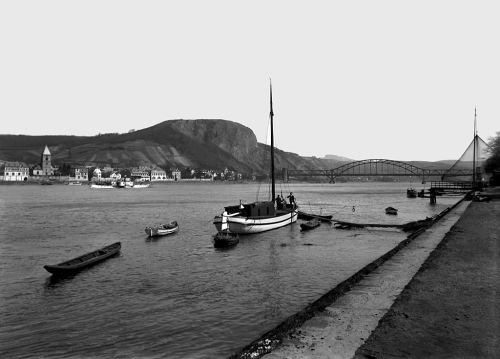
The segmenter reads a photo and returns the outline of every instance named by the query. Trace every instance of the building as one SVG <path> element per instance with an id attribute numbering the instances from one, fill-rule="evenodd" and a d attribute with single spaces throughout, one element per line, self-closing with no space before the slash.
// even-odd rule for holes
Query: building
<path id="1" fill-rule="evenodd" d="M 170 168 L 170 174 L 172 179 L 176 180 L 176 181 L 181 179 L 181 171 L 177 168 Z"/>
<path id="2" fill-rule="evenodd" d="M 155 167 L 155 168 L 151 170 L 151 181 L 156 181 L 165 180 L 167 179 L 167 175 L 165 171 L 162 169 L 158 167 Z"/>
<path id="3" fill-rule="evenodd" d="M 47 145 L 46 144 L 44 152 L 42 153 L 41 160 L 42 175 L 45 176 L 50 176 L 54 175 L 54 171 L 52 166 L 51 163 L 51 154 L 49 150 Z"/>
<path id="4" fill-rule="evenodd" d="M 97 181 L 97 182 L 101 181 L 101 178 L 102 174 L 101 169 L 97 168 L 95 168 L 93 172 L 92 181 Z"/>
<path id="5" fill-rule="evenodd" d="M 29 167 L 23 162 L 5 162 L 5 164 L 3 167 L 3 174 L 2 179 L 5 181 L 28 181 L 29 177 Z"/>
<path id="6" fill-rule="evenodd" d="M 131 172 L 130 176 L 133 180 L 148 181 L 150 180 L 150 174 L 148 170 L 142 167 L 138 168 L 135 168 L 131 170 Z"/>
<path id="7" fill-rule="evenodd" d="M 88 169 L 84 166 L 71 166 L 70 171 L 70 176 L 69 180 L 84 181 L 88 181 Z"/>

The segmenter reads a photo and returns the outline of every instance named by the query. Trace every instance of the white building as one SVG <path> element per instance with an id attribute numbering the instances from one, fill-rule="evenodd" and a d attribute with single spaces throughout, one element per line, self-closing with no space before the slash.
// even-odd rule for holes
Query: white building
<path id="1" fill-rule="evenodd" d="M 29 178 L 29 167 L 23 162 L 6 162 L 3 171 L 3 181 L 27 181 Z"/>

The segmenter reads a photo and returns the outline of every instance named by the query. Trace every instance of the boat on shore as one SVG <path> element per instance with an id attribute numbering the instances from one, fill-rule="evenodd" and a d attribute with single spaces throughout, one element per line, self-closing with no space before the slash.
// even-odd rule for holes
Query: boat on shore
<path id="1" fill-rule="evenodd" d="M 333 217 L 333 215 L 318 215 L 307 213 L 300 211 L 298 211 L 298 219 L 311 220 L 315 218 L 323 222 L 331 222 Z"/>
<path id="2" fill-rule="evenodd" d="M 64 262 L 54 265 L 45 265 L 44 268 L 49 272 L 55 275 L 61 275 L 72 274 L 95 264 L 116 254 L 120 251 L 121 247 L 121 242 L 116 242 L 112 244 L 91 252 L 85 254 Z"/>
<path id="3" fill-rule="evenodd" d="M 274 138 L 272 90 L 272 86 L 270 83 L 270 132 L 271 144 L 270 148 L 271 154 L 271 179 L 272 199 L 267 201 L 246 203 L 242 203 L 241 200 L 239 205 L 228 206 L 224 208 L 224 213 L 214 217 L 213 223 L 219 233 L 222 229 L 223 217 L 227 215 L 227 224 L 230 231 L 239 234 L 247 234 L 258 233 L 279 228 L 293 223 L 297 221 L 298 213 L 298 208 L 294 203 L 291 208 L 275 209 L 275 202 L 276 195 L 275 184 L 274 157 Z"/>
<path id="4" fill-rule="evenodd" d="M 145 231 L 150 237 L 159 236 L 163 236 L 171 234 L 178 232 L 179 228 L 177 221 L 173 221 L 173 222 L 166 224 L 162 224 L 157 226 L 147 227 L 146 226 Z"/>

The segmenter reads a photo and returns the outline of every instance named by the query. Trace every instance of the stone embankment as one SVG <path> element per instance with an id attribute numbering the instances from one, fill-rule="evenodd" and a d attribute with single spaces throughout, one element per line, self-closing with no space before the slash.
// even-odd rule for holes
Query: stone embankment
<path id="1" fill-rule="evenodd" d="M 410 236 L 396 248 L 363 269 L 312 304 L 230 358 L 296 359 L 301 358 L 396 358 L 463 357 L 494 358 L 500 351 L 500 302 L 498 298 L 500 287 L 498 279 L 500 274 L 500 190 L 483 193 L 476 202 L 464 201 L 453 208 L 429 228 L 418 235 Z"/>

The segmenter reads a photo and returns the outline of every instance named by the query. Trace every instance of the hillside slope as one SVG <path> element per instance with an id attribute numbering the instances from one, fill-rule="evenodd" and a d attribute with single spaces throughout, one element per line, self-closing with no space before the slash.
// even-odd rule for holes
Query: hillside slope
<path id="1" fill-rule="evenodd" d="M 267 146 L 258 142 L 252 130 L 238 123 L 224 120 L 168 120 L 148 128 L 125 134 L 109 134 L 88 137 L 78 136 L 50 136 L 0 135 L 0 161 L 21 161 L 31 164 L 37 164 L 46 144 L 52 154 L 52 159 L 55 164 L 70 163 L 92 165 L 103 165 L 108 164 L 114 167 L 126 167 L 158 165 L 164 167 L 184 167 L 220 170 L 227 168 L 244 173 L 256 173 L 267 171 L 269 155 Z M 276 169 L 281 167 L 309 169 L 331 168 L 334 161 L 316 159 L 312 160 L 298 155 L 277 150 Z"/>

